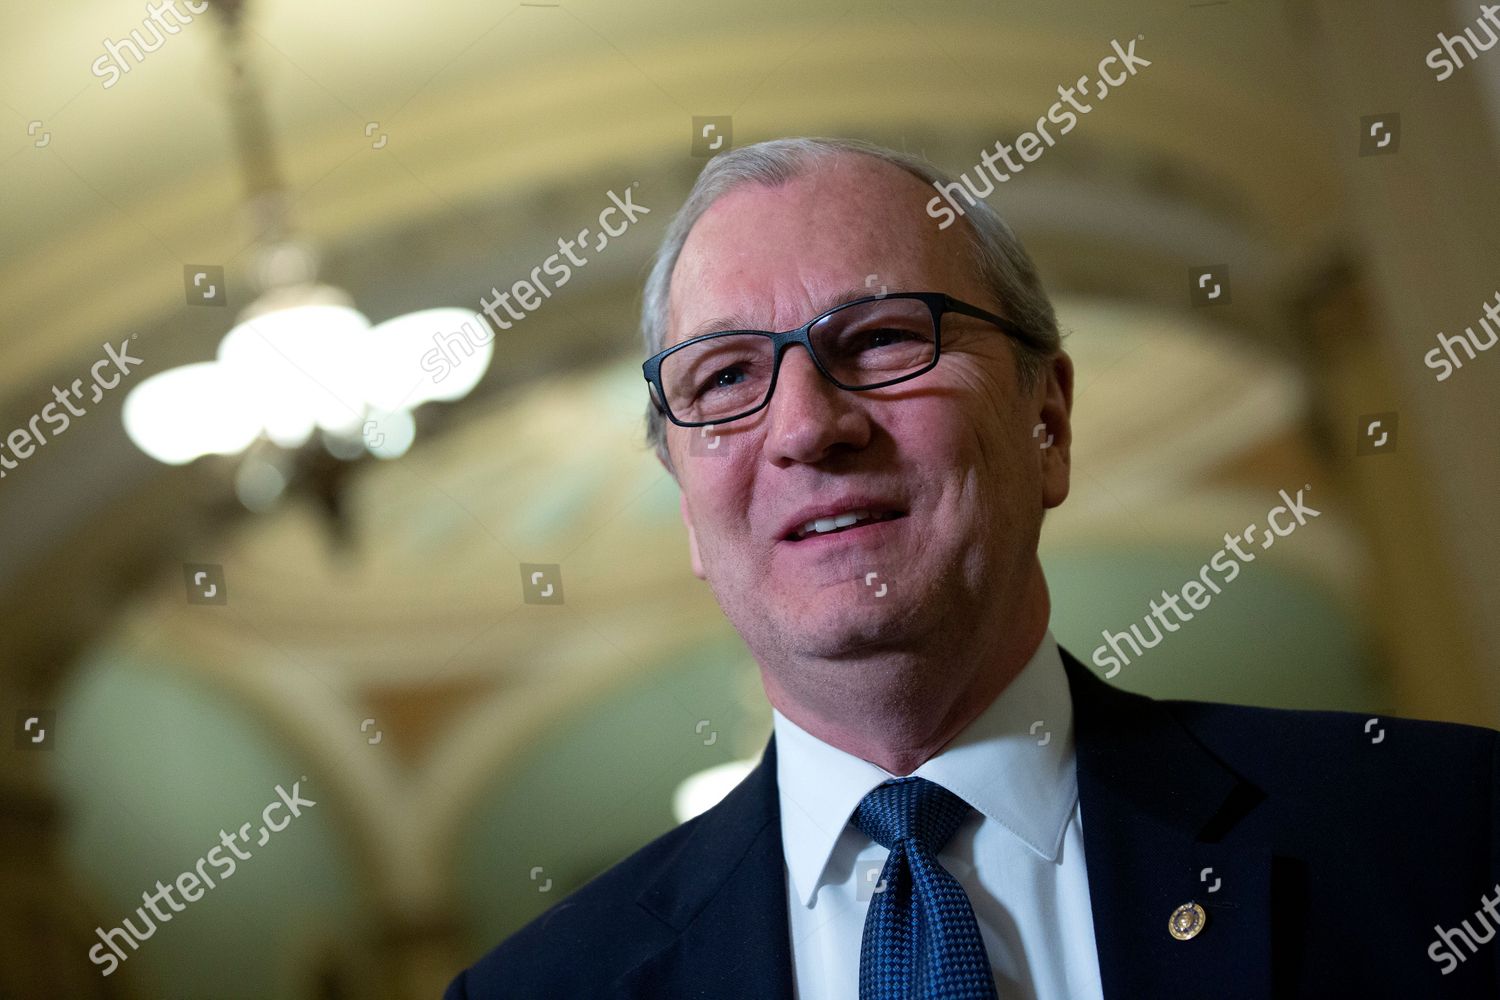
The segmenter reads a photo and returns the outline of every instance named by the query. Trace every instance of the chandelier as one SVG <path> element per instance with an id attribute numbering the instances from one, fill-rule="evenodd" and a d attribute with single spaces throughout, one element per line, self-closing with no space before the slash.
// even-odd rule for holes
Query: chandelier
<path id="1" fill-rule="evenodd" d="M 128 394 L 121 414 L 128 437 L 142 452 L 164 464 L 183 465 L 205 455 L 252 455 L 242 462 L 236 488 L 248 507 L 263 506 L 286 486 L 286 475 L 267 489 L 266 469 L 287 468 L 289 462 L 267 457 L 267 451 L 297 452 L 313 441 L 336 460 L 393 459 L 405 453 L 415 438 L 414 410 L 427 401 L 454 401 L 467 395 L 482 378 L 493 355 L 492 333 L 481 314 L 460 308 L 426 308 L 374 324 L 356 308 L 349 294 L 317 280 L 318 258 L 311 245 L 292 234 L 287 193 L 279 171 L 264 102 L 250 68 L 245 46 L 244 0 L 215 0 L 223 62 L 229 73 L 228 109 L 245 191 L 245 205 L 252 231 L 250 280 L 256 294 L 222 338 L 213 359 L 169 369 L 144 380 Z M 457 337 L 464 338 L 462 364 L 437 366 L 433 361 Z"/>

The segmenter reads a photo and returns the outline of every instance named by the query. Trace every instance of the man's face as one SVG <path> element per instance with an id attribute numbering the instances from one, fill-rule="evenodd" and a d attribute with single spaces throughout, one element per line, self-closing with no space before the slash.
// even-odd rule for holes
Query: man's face
<path id="1" fill-rule="evenodd" d="M 984 321 L 950 313 L 944 316 L 941 357 L 935 369 L 903 384 L 855 393 L 826 382 L 802 347 L 787 350 L 770 404 L 758 413 L 708 431 L 667 424 L 668 446 L 678 474 L 695 575 L 708 580 L 722 608 L 763 666 L 809 657 L 835 658 L 862 650 L 918 648 L 940 629 L 963 629 L 1016 606 L 1032 573 L 1042 512 L 1067 496 L 1071 365 L 1063 354 L 1032 393 L 1021 394 L 1010 338 Z M 718 199 L 694 226 L 673 272 L 666 346 L 713 329 L 792 330 L 845 298 L 888 291 L 939 291 L 994 312 L 1003 312 L 975 280 L 960 225 L 940 230 L 923 208 L 932 191 L 916 177 L 871 157 L 848 155 L 829 160 L 779 188 L 745 184 Z M 788 526 L 808 511 L 819 514 L 860 506 L 899 511 L 903 517 L 800 540 L 787 539 Z"/>

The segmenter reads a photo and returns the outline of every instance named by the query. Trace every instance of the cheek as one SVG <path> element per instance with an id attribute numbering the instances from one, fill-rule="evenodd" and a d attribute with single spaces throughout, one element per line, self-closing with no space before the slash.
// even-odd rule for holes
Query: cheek
<path id="1" fill-rule="evenodd" d="M 689 458 L 703 464 L 693 471 L 691 481 L 684 485 L 689 492 L 697 541 L 702 557 L 709 560 L 725 546 L 737 547 L 749 530 L 748 501 L 751 487 L 743 475 L 735 475 L 734 466 L 728 456 L 711 458 Z"/>
<path id="2" fill-rule="evenodd" d="M 982 485 L 991 489 L 1013 481 L 1024 473 L 1025 449 L 1017 440 L 1020 402 L 1013 389 L 1009 391 L 987 371 L 962 369 L 955 374 L 954 394 L 945 399 L 947 413 L 932 417 L 945 422 L 938 425 L 953 429 L 948 447 L 958 469 L 971 470 L 979 474 Z"/>

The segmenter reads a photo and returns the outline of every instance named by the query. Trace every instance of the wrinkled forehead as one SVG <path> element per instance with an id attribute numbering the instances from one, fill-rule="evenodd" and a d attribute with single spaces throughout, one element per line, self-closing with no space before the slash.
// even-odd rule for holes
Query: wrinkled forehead
<path id="1" fill-rule="evenodd" d="M 821 160 L 787 182 L 774 187 L 746 181 L 718 198 L 700 217 L 689 234 L 672 274 L 666 346 L 718 327 L 779 330 L 797 327 L 847 290 L 867 288 L 872 295 L 885 290 L 946 291 L 956 295 L 972 294 L 967 243 L 960 225 L 941 230 L 924 208 L 936 192 L 930 185 L 897 166 L 865 155 L 851 154 Z"/>

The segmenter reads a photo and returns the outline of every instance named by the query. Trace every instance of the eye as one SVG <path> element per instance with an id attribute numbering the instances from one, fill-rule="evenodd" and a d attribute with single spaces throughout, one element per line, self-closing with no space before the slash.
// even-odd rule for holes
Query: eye
<path id="1" fill-rule="evenodd" d="M 892 326 L 882 326 L 869 329 L 845 332 L 838 350 L 847 356 L 866 354 L 883 354 L 897 348 L 909 348 L 915 345 L 929 346 L 932 342 L 931 332 Z"/>
<path id="2" fill-rule="evenodd" d="M 742 370 L 737 367 L 728 367 L 720 370 L 705 380 L 698 393 L 699 397 L 716 388 L 724 388 L 743 380 L 745 376 Z M 727 377 L 735 381 L 723 381 Z"/>
<path id="3" fill-rule="evenodd" d="M 886 346 L 895 343 L 902 343 L 928 339 L 925 335 L 909 330 L 900 329 L 892 327 L 884 327 L 877 329 L 866 331 L 861 334 L 863 341 L 862 346 L 866 348 L 876 348 Z"/>

